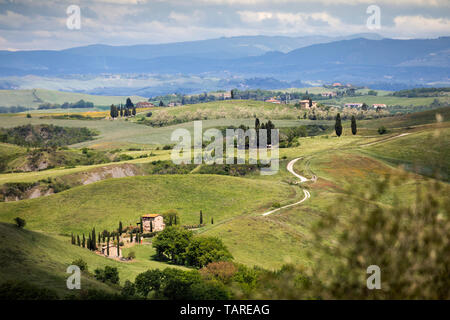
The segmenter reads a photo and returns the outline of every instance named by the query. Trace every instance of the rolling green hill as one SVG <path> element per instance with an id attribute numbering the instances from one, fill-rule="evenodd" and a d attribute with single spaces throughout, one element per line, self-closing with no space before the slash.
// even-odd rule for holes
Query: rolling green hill
<path id="1" fill-rule="evenodd" d="M 359 150 L 359 151 L 387 162 L 393 165 L 404 165 L 407 170 L 414 171 L 431 177 L 435 174 L 439 174 L 443 180 L 450 181 L 450 128 L 449 126 L 413 133 L 386 142 L 381 144 L 374 144 Z"/>
<path id="2" fill-rule="evenodd" d="M 82 272 L 81 289 L 97 289 L 106 291 L 110 293 L 119 293 L 118 288 L 109 286 L 96 280 L 92 275 L 96 268 L 103 268 L 107 265 L 118 268 L 121 285 L 127 280 L 133 281 L 138 274 L 153 268 L 165 268 L 170 265 L 149 259 L 156 252 L 148 245 L 139 245 L 131 249 L 136 252 L 136 259 L 131 262 L 121 262 L 100 256 L 87 249 L 70 244 L 70 238 L 50 235 L 28 230 L 28 225 L 22 230 L 9 223 L 0 223 L 0 272 L 2 276 L 0 282 L 11 281 L 25 281 L 46 288 L 54 290 L 62 298 L 70 294 L 80 294 L 75 290 L 68 290 L 66 286 L 67 274 L 66 269 L 74 260 L 82 259 L 87 263 L 89 274 Z M 176 266 L 169 267 L 184 268 Z"/>
<path id="3" fill-rule="evenodd" d="M 162 213 L 170 209 L 175 209 L 179 211 L 182 224 L 199 224 L 199 211 L 202 210 L 205 221 L 209 222 L 212 216 L 216 223 L 234 216 L 251 213 L 266 208 L 270 208 L 273 203 L 283 201 L 292 194 L 292 189 L 288 186 L 277 182 L 253 180 L 226 176 L 204 175 L 165 175 L 163 176 L 141 176 L 107 180 L 85 186 L 76 187 L 51 196 L 28 200 L 0 203 L 0 220 L 8 222 L 18 215 L 26 220 L 28 225 L 31 229 L 60 233 L 68 235 L 72 232 L 87 232 L 94 226 L 99 230 L 107 229 L 111 230 L 116 229 L 120 220 L 125 225 L 134 224 L 139 221 L 140 215 L 148 213 Z"/>
<path id="4" fill-rule="evenodd" d="M 102 96 L 78 93 L 41 89 L 25 89 L 23 90 L 0 90 L 0 106 L 21 106 L 31 108 L 36 108 L 41 104 L 45 103 L 58 104 L 62 104 L 65 102 L 69 102 L 73 103 L 82 100 L 93 102 L 95 106 L 108 106 L 112 104 L 125 103 L 127 96 Z M 130 96 L 131 100 L 135 103 L 141 101 L 147 101 L 148 98 L 136 96 Z"/>

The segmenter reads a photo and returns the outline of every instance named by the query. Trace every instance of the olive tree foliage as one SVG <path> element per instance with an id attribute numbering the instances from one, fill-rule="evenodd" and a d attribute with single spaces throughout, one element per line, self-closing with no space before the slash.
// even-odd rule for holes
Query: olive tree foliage
<path id="1" fill-rule="evenodd" d="M 323 250 L 334 259 L 335 263 L 327 268 L 318 267 L 314 273 L 315 289 L 314 295 L 325 298 L 350 299 L 450 299 L 450 236 L 450 200 L 448 196 L 449 189 L 447 185 L 435 181 L 427 182 L 417 189 L 416 198 L 413 204 L 406 204 L 395 196 L 394 189 L 408 181 L 408 176 L 395 179 L 387 177 L 378 181 L 367 191 L 362 191 L 353 198 L 351 206 L 336 205 L 320 223 L 321 232 L 317 231 L 317 239 L 321 242 L 321 234 L 334 230 L 339 234 L 334 245 L 322 243 Z M 379 266 L 381 273 L 381 290 L 368 290 L 366 283 L 368 277 L 367 268 L 371 265 Z M 394 198 L 392 205 L 383 205 L 381 200 L 392 194 Z M 341 211 L 346 209 L 349 219 L 336 218 Z"/>
<path id="2" fill-rule="evenodd" d="M 193 236 L 192 231 L 186 230 L 180 227 L 171 226 L 167 227 L 161 232 L 159 234 L 153 242 L 153 246 L 156 250 L 156 253 L 159 259 L 168 259 L 177 264 L 182 264 L 184 260 L 185 251 L 191 240 Z"/>

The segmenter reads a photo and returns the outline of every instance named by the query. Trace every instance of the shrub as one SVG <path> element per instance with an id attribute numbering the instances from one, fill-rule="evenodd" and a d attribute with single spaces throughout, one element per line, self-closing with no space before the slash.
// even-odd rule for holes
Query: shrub
<path id="1" fill-rule="evenodd" d="M 134 251 L 130 251 L 127 256 L 127 259 L 132 260 L 136 258 L 136 255 Z"/>
<path id="2" fill-rule="evenodd" d="M 220 261 L 218 262 L 212 262 L 203 267 L 200 272 L 204 278 L 209 279 L 214 279 L 219 280 L 224 283 L 229 283 L 238 270 L 234 263 L 226 261 Z"/>
<path id="3" fill-rule="evenodd" d="M 136 277 L 135 284 L 136 292 L 143 297 L 147 297 L 151 291 L 158 291 L 162 285 L 163 275 L 161 271 L 157 269 L 153 269 L 140 274 Z"/>
<path id="4" fill-rule="evenodd" d="M 86 263 L 83 259 L 79 258 L 79 259 L 73 261 L 72 264 L 73 265 L 75 265 L 79 267 L 81 271 L 88 271 L 88 267 L 87 262 Z"/>
<path id="5" fill-rule="evenodd" d="M 135 284 L 128 280 L 127 279 L 123 287 L 121 292 L 122 296 L 127 297 L 134 297 L 136 293 L 136 289 Z"/>
<path id="6" fill-rule="evenodd" d="M 158 259 L 162 259 L 166 258 L 175 263 L 181 264 L 184 260 L 184 255 L 187 247 L 193 235 L 192 232 L 179 227 L 171 227 L 167 227 L 161 232 L 159 234 L 153 242 L 153 246 L 156 250 Z"/>
<path id="7" fill-rule="evenodd" d="M 15 217 L 17 218 L 14 218 L 14 220 L 16 224 L 16 225 L 18 228 L 22 228 L 26 225 L 26 221 L 23 219 L 19 217 Z"/>
<path id="8" fill-rule="evenodd" d="M 99 268 L 95 269 L 94 274 L 95 278 L 100 281 L 105 282 L 109 282 L 113 284 L 118 284 L 119 282 L 119 276 L 118 269 L 115 267 L 105 266 L 104 270 L 103 270 Z"/>
<path id="9" fill-rule="evenodd" d="M 387 133 L 387 129 L 383 126 L 382 126 L 378 128 L 378 133 L 381 135 Z"/>
<path id="10" fill-rule="evenodd" d="M 231 254 L 220 239 L 215 237 L 194 237 L 186 249 L 185 257 L 187 265 L 194 266 L 200 268 L 212 262 L 221 261 L 228 261 L 233 259 Z"/>
<path id="11" fill-rule="evenodd" d="M 281 204 L 278 202 L 276 202 L 272 204 L 272 208 L 277 209 L 277 208 L 281 208 Z"/>

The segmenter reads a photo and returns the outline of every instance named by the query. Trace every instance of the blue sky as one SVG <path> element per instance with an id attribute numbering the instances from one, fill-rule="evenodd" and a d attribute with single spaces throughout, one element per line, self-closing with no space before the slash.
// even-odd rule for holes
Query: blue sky
<path id="1" fill-rule="evenodd" d="M 245 35 L 266 35 L 305 36 L 316 35 L 339 36 L 357 33 L 375 32 L 386 37 L 399 38 L 426 38 L 450 35 L 450 0 L 307 0 L 190 0 L 93 0 L 89 1 L 23 0 L 0 0 L 0 50 L 35 49 L 60 49 L 98 43 L 117 45 L 173 42 Z M 69 5 L 78 5 L 81 10 L 81 28 L 77 30 L 69 30 L 66 25 L 67 16 L 66 10 Z M 365 24 L 369 16 L 366 12 L 368 5 L 378 5 L 381 13 L 381 28 L 377 30 L 369 30 Z"/>

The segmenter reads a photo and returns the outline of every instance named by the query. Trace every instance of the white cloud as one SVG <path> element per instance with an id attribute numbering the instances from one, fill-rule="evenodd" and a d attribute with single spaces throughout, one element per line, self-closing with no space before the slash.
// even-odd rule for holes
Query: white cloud
<path id="1" fill-rule="evenodd" d="M 6 10 L 6 14 L 0 14 L 0 25 L 2 25 L 6 26 L 10 28 L 19 28 L 26 24 L 30 23 L 31 19 L 28 17 L 8 10 L 7 12 Z"/>
<path id="2" fill-rule="evenodd" d="M 417 36 L 426 35 L 431 33 L 440 34 L 450 34 L 450 20 L 446 18 L 429 18 L 419 15 L 414 16 L 398 16 L 394 18 L 394 25 L 393 31 L 402 35 L 409 36 Z"/>
<path id="3" fill-rule="evenodd" d="M 274 33 L 278 32 L 284 34 L 291 34 L 296 35 L 300 33 L 305 34 L 305 33 L 310 34 L 314 33 L 319 34 L 334 34 L 342 32 L 346 33 L 367 31 L 364 24 L 355 25 L 345 24 L 338 18 L 333 16 L 326 12 L 301 13 L 279 12 L 272 12 L 264 11 L 260 12 L 248 11 L 237 11 L 242 21 L 267 33 Z"/>
<path id="4" fill-rule="evenodd" d="M 369 5 L 371 4 L 397 6 L 450 6 L 450 1 L 446 0 L 377 0 L 193 0 L 193 2 L 210 4 L 221 5 L 252 5 L 273 4 L 273 5 L 285 3 L 293 3 L 297 4 L 308 3 L 318 3 L 328 5 L 356 5 L 365 4 Z"/>

